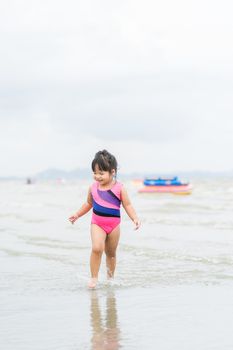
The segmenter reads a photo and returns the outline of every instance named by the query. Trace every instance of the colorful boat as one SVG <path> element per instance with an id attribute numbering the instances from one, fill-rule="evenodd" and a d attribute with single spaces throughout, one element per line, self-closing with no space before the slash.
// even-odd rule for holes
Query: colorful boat
<path id="1" fill-rule="evenodd" d="M 138 192 L 141 193 L 167 193 L 180 194 L 182 195 L 187 194 L 191 194 L 192 190 L 192 185 L 189 183 L 185 182 L 185 183 L 179 180 L 178 177 L 175 177 L 170 179 L 158 178 L 146 178 L 143 182 L 143 187 L 139 188 Z"/>

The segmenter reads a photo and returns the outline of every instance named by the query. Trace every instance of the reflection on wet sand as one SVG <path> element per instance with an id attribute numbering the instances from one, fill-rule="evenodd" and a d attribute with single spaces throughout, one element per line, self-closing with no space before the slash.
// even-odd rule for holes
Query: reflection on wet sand
<path id="1" fill-rule="evenodd" d="M 91 350 L 115 350 L 120 349 L 120 332 L 119 325 L 117 321 L 117 316 L 116 299 L 113 291 L 108 291 L 106 295 L 98 295 L 98 291 L 94 290 L 96 291 L 91 291 L 91 306 L 90 311 L 92 331 L 91 346 L 92 344 Z M 103 299 L 104 301 L 104 307 L 103 304 Z"/>

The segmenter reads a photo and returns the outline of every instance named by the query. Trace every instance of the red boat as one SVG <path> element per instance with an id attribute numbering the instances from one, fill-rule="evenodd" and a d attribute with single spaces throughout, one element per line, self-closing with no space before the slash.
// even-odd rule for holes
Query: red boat
<path id="1" fill-rule="evenodd" d="M 188 183 L 183 183 L 177 178 L 179 177 L 173 177 L 175 178 L 167 179 L 160 178 L 152 179 L 145 179 L 143 183 L 143 187 L 142 187 L 137 191 L 140 193 L 167 193 L 180 194 L 182 195 L 187 194 L 191 194 L 192 190 L 192 185 Z"/>

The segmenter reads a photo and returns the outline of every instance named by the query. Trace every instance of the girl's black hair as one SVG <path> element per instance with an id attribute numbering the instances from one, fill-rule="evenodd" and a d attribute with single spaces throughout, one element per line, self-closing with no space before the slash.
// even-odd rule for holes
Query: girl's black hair
<path id="1" fill-rule="evenodd" d="M 115 170 L 116 173 L 117 171 L 117 167 L 118 165 L 115 156 L 114 156 L 106 150 L 104 150 L 96 153 L 91 165 L 93 173 L 95 170 L 96 165 L 98 165 L 99 169 L 102 171 L 108 171 L 109 173 L 113 170 Z"/>

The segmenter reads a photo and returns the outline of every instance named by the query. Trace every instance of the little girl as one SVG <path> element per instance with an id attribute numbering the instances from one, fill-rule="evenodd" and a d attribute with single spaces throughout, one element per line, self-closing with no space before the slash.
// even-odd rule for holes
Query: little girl
<path id="1" fill-rule="evenodd" d="M 96 153 L 95 157 L 92 162 L 92 169 L 95 182 L 91 186 L 88 191 L 87 200 L 76 213 L 69 218 L 69 220 L 72 224 L 79 218 L 88 212 L 92 207 L 93 209 L 91 224 L 91 230 L 92 250 L 90 258 L 90 263 L 91 277 L 87 287 L 91 288 L 95 288 L 97 284 L 102 254 L 104 250 L 106 255 L 107 277 L 109 278 L 113 278 L 116 265 L 116 251 L 120 236 L 120 205 L 122 204 L 126 212 L 135 225 L 135 229 L 139 229 L 140 222 L 132 205 L 124 187 L 120 182 L 116 181 L 117 166 L 117 162 L 115 157 L 107 151 L 103 150 Z"/>

